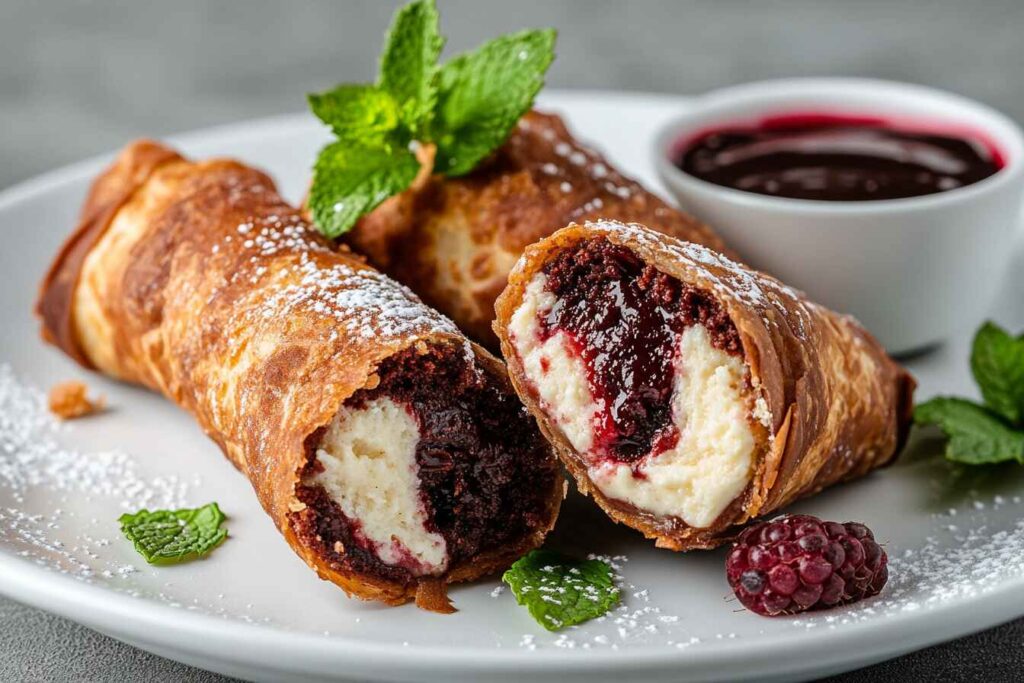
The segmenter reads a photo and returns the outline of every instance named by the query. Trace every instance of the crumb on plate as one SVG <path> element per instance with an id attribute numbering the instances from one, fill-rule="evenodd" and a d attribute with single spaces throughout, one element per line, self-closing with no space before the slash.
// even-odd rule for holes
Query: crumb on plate
<path id="1" fill-rule="evenodd" d="M 70 380 L 58 384 L 52 387 L 49 394 L 49 409 L 53 414 L 62 419 L 73 419 L 89 415 L 102 410 L 104 406 L 104 401 L 102 397 L 92 401 L 88 396 L 86 384 L 76 380 Z"/>

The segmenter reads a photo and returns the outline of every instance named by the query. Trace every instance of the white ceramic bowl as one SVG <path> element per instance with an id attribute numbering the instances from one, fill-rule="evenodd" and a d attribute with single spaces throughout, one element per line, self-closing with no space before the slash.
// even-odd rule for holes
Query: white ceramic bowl
<path id="1" fill-rule="evenodd" d="M 1024 135 L 1014 122 L 987 106 L 950 93 L 902 83 L 857 79 L 791 79 L 757 83 L 720 90 L 697 99 L 686 113 L 670 122 L 656 137 L 655 158 L 659 174 L 683 207 L 710 225 L 751 264 L 806 292 L 814 299 L 834 309 L 854 314 L 892 353 L 905 354 L 940 343 L 953 332 L 981 322 L 1008 266 L 1019 222 L 1024 179 Z M 941 193 L 903 199 L 851 202 L 818 201 L 774 197 L 736 190 L 704 181 L 678 170 L 672 160 L 680 141 L 717 125 L 756 120 L 764 115 L 814 111 L 819 113 L 869 114 L 910 119 L 980 132 L 1000 150 L 1005 164 L 997 173 L 977 183 Z"/>

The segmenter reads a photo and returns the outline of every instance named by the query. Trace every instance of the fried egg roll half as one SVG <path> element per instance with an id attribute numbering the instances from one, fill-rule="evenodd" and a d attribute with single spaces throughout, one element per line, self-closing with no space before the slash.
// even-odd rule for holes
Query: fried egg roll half
<path id="1" fill-rule="evenodd" d="M 449 320 L 420 302 L 411 292 L 347 252 L 334 249 L 277 192 L 271 180 L 261 172 L 231 160 L 191 162 L 159 144 L 142 141 L 129 146 L 94 185 L 84 207 L 80 226 L 61 250 L 43 284 L 38 308 L 45 338 L 80 363 L 112 377 L 150 387 L 185 408 L 251 482 L 263 506 L 293 549 L 321 576 L 355 596 L 396 605 L 414 598 L 423 608 L 449 610 L 444 587 L 500 569 L 540 542 L 554 522 L 565 486 L 550 448 L 511 389 L 502 363 L 464 337 Z"/>
<path id="2" fill-rule="evenodd" d="M 729 538 L 740 524 L 841 481 L 859 477 L 892 460 L 908 430 L 914 381 L 856 321 L 810 302 L 805 295 L 702 246 L 681 241 L 639 225 L 601 222 L 569 226 L 526 250 L 498 301 L 496 328 L 514 385 L 582 490 L 592 495 L 611 518 L 640 530 L 660 546 L 677 550 L 714 547 Z"/>
<path id="3" fill-rule="evenodd" d="M 456 179 L 423 174 L 410 190 L 387 201 L 363 219 L 344 237 L 354 250 L 366 256 L 371 264 L 408 286 L 427 303 L 446 314 L 473 339 L 494 350 L 498 343 L 492 330 L 495 300 L 506 284 L 508 273 L 528 245 L 571 223 L 601 218 L 646 223 L 674 237 L 726 251 L 725 245 L 709 228 L 662 201 L 637 183 L 623 176 L 601 155 L 577 142 L 558 116 L 532 112 L 523 117 L 504 145 L 470 174 Z"/>

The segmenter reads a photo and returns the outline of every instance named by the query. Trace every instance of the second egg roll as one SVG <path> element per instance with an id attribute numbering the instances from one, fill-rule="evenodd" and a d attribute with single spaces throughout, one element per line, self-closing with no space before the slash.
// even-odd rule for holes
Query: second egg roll
<path id="1" fill-rule="evenodd" d="M 495 351 L 498 345 L 492 327 L 495 300 L 506 284 L 509 271 L 527 246 L 569 224 L 598 218 L 650 224 L 671 237 L 702 244 L 722 253 L 732 253 L 716 234 L 701 222 L 670 206 L 636 182 L 622 175 L 600 154 L 575 140 L 559 116 L 533 111 L 522 117 L 505 144 L 471 173 L 458 179 L 423 174 L 409 191 L 392 198 L 364 218 L 343 238 L 354 250 L 366 256 L 373 265 L 410 287 L 428 304 L 448 315 L 470 337 Z"/>

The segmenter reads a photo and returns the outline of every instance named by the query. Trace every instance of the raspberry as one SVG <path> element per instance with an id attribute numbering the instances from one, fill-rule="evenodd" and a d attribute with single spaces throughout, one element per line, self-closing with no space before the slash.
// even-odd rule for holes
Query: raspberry
<path id="1" fill-rule="evenodd" d="M 749 527 L 742 533 L 730 552 L 726 564 L 728 582 L 743 606 L 761 615 L 774 616 L 827 608 L 856 601 L 879 593 L 888 579 L 887 556 L 866 525 L 854 522 L 845 523 L 825 522 L 810 515 L 788 515 Z"/>

